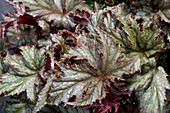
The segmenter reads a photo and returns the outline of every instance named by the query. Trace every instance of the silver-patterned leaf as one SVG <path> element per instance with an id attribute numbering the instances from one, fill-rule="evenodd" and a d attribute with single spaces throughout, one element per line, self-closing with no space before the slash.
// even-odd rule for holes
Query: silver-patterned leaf
<path id="1" fill-rule="evenodd" d="M 164 44 L 163 36 L 161 36 L 161 30 L 157 28 L 152 28 L 144 26 L 141 28 L 138 24 L 136 20 L 131 17 L 131 15 L 121 16 L 123 15 L 116 15 L 116 17 L 113 15 L 107 13 L 105 17 L 104 16 L 103 24 L 105 24 L 99 27 L 100 31 L 103 32 L 109 36 L 113 37 L 117 43 L 121 45 L 124 55 L 129 58 L 138 57 L 135 64 L 135 71 L 140 70 L 140 68 L 142 65 L 147 63 L 148 61 L 149 56 L 150 56 L 159 51 L 163 48 Z M 121 22 L 117 22 L 118 19 Z"/>
<path id="2" fill-rule="evenodd" d="M 48 93 L 52 84 L 52 82 L 51 78 L 48 78 L 47 82 L 45 86 L 42 90 L 38 96 L 38 100 L 34 108 L 33 113 L 35 113 L 41 110 L 41 108 L 45 106 L 48 95 Z"/>
<path id="3" fill-rule="evenodd" d="M 143 74 L 136 74 L 136 76 L 133 80 L 132 78 L 129 82 L 132 84 L 129 87 L 129 88 L 132 92 L 135 89 L 137 92 L 138 98 L 139 96 L 140 106 L 141 108 L 144 113 L 162 113 L 163 108 L 164 104 L 164 100 L 166 99 L 166 95 L 165 92 L 166 92 L 165 88 L 166 88 L 170 89 L 170 85 L 166 77 L 168 76 L 164 70 L 163 67 L 158 67 L 155 71 L 154 66 L 155 65 L 149 64 L 153 66 L 153 68 L 144 67 L 146 68 L 142 71 L 147 71 Z M 149 63 L 156 62 L 153 61 L 156 61 L 152 59 L 152 62 Z"/>
<path id="4" fill-rule="evenodd" d="M 35 84 L 38 84 L 38 81 L 37 72 L 43 68 L 44 66 L 44 50 L 37 51 L 35 47 L 33 46 L 31 47 L 27 46 L 23 46 L 19 48 L 23 51 L 21 52 L 22 56 L 23 57 L 15 55 L 9 56 L 5 58 L 6 63 L 7 63 L 12 66 L 12 69 L 7 73 L 3 75 L 2 76 L 0 80 L 0 93 L 7 92 L 6 94 L 8 95 L 12 95 L 21 93 L 21 92 L 26 90 L 27 92 L 27 97 L 33 101 L 35 100 Z"/>
<path id="5" fill-rule="evenodd" d="M 28 7 L 29 7 L 29 14 L 35 17 L 39 17 L 44 18 L 49 22 L 53 21 L 53 26 L 68 28 L 74 28 L 75 24 L 70 20 L 69 14 L 77 9 L 80 9 L 87 8 L 86 6 L 82 4 L 82 0 L 41 0 L 39 1 L 35 0 L 14 0 L 14 2 L 23 2 L 24 5 Z"/>
<path id="6" fill-rule="evenodd" d="M 87 105 L 91 104 L 97 100 L 97 99 L 101 99 L 105 97 L 107 92 L 106 87 L 110 85 L 110 81 L 108 80 L 115 81 L 115 78 L 119 79 L 123 79 L 122 75 L 126 73 L 130 73 L 135 60 L 120 60 L 121 54 L 121 52 L 120 47 L 115 44 L 112 38 L 109 37 L 98 30 L 96 28 L 96 32 L 98 32 L 98 37 L 101 37 L 98 39 L 92 38 L 89 36 L 84 34 L 79 40 L 85 40 L 83 41 L 79 41 L 81 42 L 80 46 L 75 48 L 71 48 L 63 57 L 63 63 L 58 63 L 57 63 L 61 69 L 64 73 L 64 74 L 61 78 L 54 81 L 50 93 L 49 103 L 57 105 L 62 101 L 68 104 L 73 105 Z M 68 101 L 72 96 L 76 96 L 76 100 L 73 102 L 68 102 Z M 71 59 L 74 58 L 72 59 L 80 62 L 81 63 L 76 63 L 70 64 L 69 60 Z M 65 65 L 64 62 L 65 62 L 67 63 Z"/>

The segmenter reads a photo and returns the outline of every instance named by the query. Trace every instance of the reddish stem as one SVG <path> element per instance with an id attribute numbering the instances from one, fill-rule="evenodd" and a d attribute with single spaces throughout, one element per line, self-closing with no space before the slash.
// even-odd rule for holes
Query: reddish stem
<path id="1" fill-rule="evenodd" d="M 43 89 L 45 85 L 45 82 L 43 78 L 41 76 L 39 72 L 39 70 L 37 74 L 38 76 L 38 77 L 42 83 L 41 86 Z"/>
<path id="2" fill-rule="evenodd" d="M 160 17 L 159 14 L 158 16 L 150 25 L 150 26 L 156 22 Z"/>

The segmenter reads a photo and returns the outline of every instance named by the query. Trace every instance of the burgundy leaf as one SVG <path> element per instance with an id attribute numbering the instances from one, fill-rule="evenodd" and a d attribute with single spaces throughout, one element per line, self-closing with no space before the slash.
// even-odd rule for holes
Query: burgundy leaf
<path id="1" fill-rule="evenodd" d="M 70 14 L 69 16 L 70 16 L 72 21 L 76 24 L 81 24 L 79 25 L 86 26 L 87 25 L 91 17 L 91 15 L 88 11 L 82 10 L 80 11 L 78 8 L 75 12 Z"/>
<path id="2" fill-rule="evenodd" d="M 59 31 L 61 35 L 62 33 L 62 35 L 65 40 L 65 44 L 70 46 L 71 47 L 75 47 L 77 42 L 76 35 L 73 33 L 67 30 L 61 30 Z"/>
<path id="3" fill-rule="evenodd" d="M 25 15 L 19 17 L 18 25 L 19 23 L 19 25 L 22 24 L 26 24 L 31 25 L 38 26 L 38 25 L 35 18 L 34 19 L 31 15 L 27 14 L 23 14 Z"/>
<path id="4" fill-rule="evenodd" d="M 45 68 L 44 72 L 46 72 L 51 69 L 51 59 L 49 54 L 45 53 L 46 58 L 45 59 L 46 64 L 45 62 Z"/>
<path id="5" fill-rule="evenodd" d="M 109 111 L 111 112 L 112 110 L 113 105 L 115 109 L 115 113 L 116 112 L 118 111 L 118 108 L 120 104 L 120 103 L 116 101 L 121 99 L 121 97 L 109 94 L 107 94 L 106 98 L 102 99 L 100 102 L 98 101 L 94 103 L 90 106 L 84 107 L 87 108 L 95 108 L 96 110 L 96 112 L 105 113 Z"/>
<path id="6" fill-rule="evenodd" d="M 61 45 L 57 45 L 54 49 L 54 59 L 58 61 L 61 59 L 61 52 L 62 48 Z"/>
<path id="7" fill-rule="evenodd" d="M 9 12 L 1 15 L 3 16 L 2 23 L 2 29 L 3 35 L 1 35 L 1 37 L 5 37 L 7 32 L 7 29 L 11 26 L 15 27 L 13 28 L 18 35 L 19 33 L 18 34 L 19 29 L 19 25 L 22 24 L 26 24 L 36 26 L 38 27 L 38 25 L 35 18 L 30 15 L 26 14 L 26 13 L 28 9 L 25 7 L 20 5 L 23 4 L 19 2 L 17 3 L 12 3 L 9 1 L 8 0 L 9 4 L 10 4 L 14 7 L 14 11 L 13 12 Z M 8 43 L 8 38 L 7 41 Z"/>
<path id="8" fill-rule="evenodd" d="M 41 76 L 38 70 L 37 74 L 39 79 L 40 79 L 41 83 L 40 84 L 43 89 L 44 87 L 46 83 L 46 82 Z"/>

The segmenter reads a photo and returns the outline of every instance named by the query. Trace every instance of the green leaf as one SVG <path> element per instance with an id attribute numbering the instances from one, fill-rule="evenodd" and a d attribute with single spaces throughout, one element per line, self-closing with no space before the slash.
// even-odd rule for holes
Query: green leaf
<path id="1" fill-rule="evenodd" d="M 137 0 L 135 4 L 135 2 L 131 4 L 132 6 L 130 7 L 133 7 L 133 12 L 134 10 L 138 13 L 135 16 L 135 18 L 139 18 L 137 19 L 143 18 L 144 20 L 144 24 L 149 27 L 151 24 L 155 24 L 159 26 L 160 29 L 160 27 L 163 22 L 162 20 L 163 20 L 167 23 L 170 23 L 170 11 L 169 7 L 170 5 L 170 1 L 166 0 L 155 0 L 155 2 L 154 2 L 151 0 L 145 1 L 147 0 L 141 0 L 140 2 L 138 1 Z M 157 18 L 161 17 L 161 21 Z M 141 5 L 144 7 L 139 7 Z M 163 30 L 164 32 L 166 31 L 164 30 Z"/>
<path id="2" fill-rule="evenodd" d="M 93 27 L 97 27 L 102 32 L 106 33 L 109 36 L 113 36 L 111 37 L 115 38 L 116 43 L 120 44 L 123 49 L 124 54 L 127 57 L 131 58 L 138 55 L 138 59 L 136 60 L 135 67 L 135 71 L 140 70 L 142 65 L 147 63 L 150 56 L 159 51 L 163 48 L 164 45 L 163 36 L 160 35 L 160 32 L 164 32 L 167 33 L 169 39 L 169 30 L 167 26 L 166 25 L 162 25 L 161 21 L 157 20 L 159 17 L 157 12 L 155 15 L 154 9 L 152 9 L 152 7 L 148 7 L 148 6 L 152 6 L 151 4 L 153 3 L 153 7 L 154 7 L 156 8 L 157 4 L 159 6 L 160 10 L 167 9 L 167 7 L 160 5 L 164 3 L 161 1 L 159 5 L 159 0 L 154 2 L 151 0 L 141 0 L 139 1 L 135 1 L 129 6 L 123 3 L 118 5 L 114 7 L 109 7 L 103 10 L 96 13 L 92 16 L 91 23 L 89 23 L 88 27 L 91 32 L 94 33 L 94 31 Z M 142 18 L 143 19 L 142 23 L 137 23 L 137 19 L 141 19 Z M 155 25 L 162 26 L 159 28 L 155 27 Z M 133 15 L 129 13 L 134 13 L 137 15 Z M 151 27 L 151 24 L 153 24 L 153 27 Z M 145 6 L 143 7 L 140 6 Z M 158 29 L 163 29 L 161 30 Z"/>
<path id="3" fill-rule="evenodd" d="M 159 6 L 160 9 L 159 12 L 158 12 L 161 17 L 165 22 L 170 23 L 170 7 L 169 9 L 170 5 L 170 1 L 168 0 L 158 0 L 159 4 L 158 2 Z"/>
<path id="4" fill-rule="evenodd" d="M 50 25 L 44 20 L 40 20 L 39 19 L 38 24 L 42 29 L 42 30 L 46 31 L 50 31 Z"/>
<path id="5" fill-rule="evenodd" d="M 121 45 L 124 55 L 129 58 L 132 58 L 136 56 L 138 57 L 135 64 L 135 71 L 139 70 L 142 65 L 147 63 L 148 61 L 149 56 L 150 56 L 159 51 L 163 48 L 164 44 L 164 41 L 162 36 L 160 34 L 161 32 L 162 31 L 157 28 L 145 27 L 144 25 L 141 29 L 140 25 L 138 25 L 136 20 L 131 17 L 131 15 L 124 16 L 120 15 L 115 15 L 119 17 L 117 19 L 123 24 L 123 28 L 119 23 L 115 24 L 117 22 L 116 20 L 113 22 L 109 22 L 107 21 L 112 20 L 111 16 L 107 16 L 107 19 L 104 19 L 104 26 L 101 31 L 114 38 L 116 42 L 117 43 Z M 112 18 L 115 19 L 117 18 Z M 117 27 L 116 29 L 114 28 Z M 115 26 L 116 25 L 118 26 Z M 121 29 L 123 30 L 120 30 Z"/>
<path id="6" fill-rule="evenodd" d="M 120 22 L 115 18 L 118 18 L 114 15 L 113 10 L 113 8 L 111 7 L 109 7 L 102 10 L 98 10 L 100 11 L 96 12 L 93 14 L 91 19 L 89 23 L 87 28 L 90 30 L 88 31 L 95 32 L 93 27 L 98 28 L 99 28 L 105 31 L 105 30 L 109 32 L 112 32 L 109 30 L 112 30 L 116 28 L 117 27 L 119 28 L 121 26 Z M 116 7 L 118 10 L 118 11 L 125 6 L 127 6 L 123 4 L 121 5 L 116 6 Z M 116 13 L 118 13 L 117 11 Z M 122 7 L 119 7 L 120 6 Z M 122 15 L 122 12 L 121 13 Z"/>
<path id="7" fill-rule="evenodd" d="M 59 113 L 60 109 L 59 111 L 59 108 L 54 105 L 52 105 L 46 104 L 45 107 L 42 108 L 40 112 L 39 110 L 39 113 Z"/>
<path id="8" fill-rule="evenodd" d="M 93 26 L 94 27 L 95 27 L 103 23 L 101 22 L 103 21 L 101 21 L 103 17 L 102 14 L 106 12 L 105 8 L 104 10 L 100 10 L 97 12 L 93 14 L 95 15 L 92 15 L 92 17 L 88 25 L 88 28 L 89 30 L 94 32 Z"/>
<path id="9" fill-rule="evenodd" d="M 4 63 L 1 57 L 0 60 L 0 76 L 1 76 L 8 71 L 9 67 L 6 65 Z"/>
<path id="10" fill-rule="evenodd" d="M 56 70 L 54 64 L 56 62 L 54 62 L 56 59 L 56 57 L 60 58 L 60 56 L 69 50 L 69 46 L 65 44 L 65 39 L 61 36 L 56 35 L 58 34 L 50 34 L 50 38 L 47 40 L 42 39 L 38 41 L 38 46 L 47 50 L 49 51 L 46 51 L 46 56 L 48 53 L 49 57 L 49 58 L 51 62 L 49 65 L 48 63 L 46 64 L 50 66 L 51 70 L 49 70 L 48 73 L 49 74 L 53 76 L 53 73 L 55 77 L 56 73 L 57 74 L 56 72 L 55 74 L 52 72 L 55 70 Z M 49 71 L 51 71 L 52 73 L 49 73 Z M 59 60 L 58 58 L 57 60 Z"/>
<path id="11" fill-rule="evenodd" d="M 85 109 L 84 109 L 81 107 L 75 107 L 67 105 L 66 106 L 63 104 L 62 104 L 57 107 L 54 105 L 52 105 L 46 104 L 46 106 L 42 108 L 40 112 L 38 113 L 61 113 L 59 112 L 64 113 L 89 113 L 89 110 Z"/>
<path id="12" fill-rule="evenodd" d="M 61 36 L 57 36 L 57 34 L 50 34 L 51 38 L 52 41 L 56 43 L 56 44 L 61 46 L 61 53 L 64 53 L 68 51 L 69 47 L 69 46 L 65 44 L 65 41 L 63 37 Z M 54 46 L 56 46 L 55 44 Z"/>
<path id="13" fill-rule="evenodd" d="M 155 0 L 154 2 L 151 0 L 141 0 L 139 1 L 134 1 L 132 4 L 131 3 L 129 8 L 125 8 L 128 10 L 131 7 L 132 10 L 130 10 L 134 13 L 136 13 L 135 16 L 136 19 L 142 19 L 140 18 L 144 19 L 143 21 L 143 25 L 149 27 L 152 25 L 154 25 L 159 26 L 159 27 L 163 32 L 167 33 L 168 37 L 169 40 L 170 29 L 169 31 L 169 27 L 170 18 L 169 14 L 170 16 L 170 11 L 169 7 L 170 5 L 170 1 L 168 0 Z M 161 17 L 161 20 L 158 19 Z M 165 21 L 162 21 L 163 20 Z"/>
<path id="14" fill-rule="evenodd" d="M 170 31 L 168 34 L 168 39 L 170 42 Z"/>
<path id="15" fill-rule="evenodd" d="M 8 28 L 6 33 L 7 39 L 8 37 L 9 44 L 7 43 L 6 45 L 9 47 L 7 48 L 12 48 L 21 46 L 27 44 L 31 44 L 35 43 L 35 35 L 36 37 L 35 32 L 35 28 L 33 26 L 27 25 L 18 25 L 20 26 L 10 27 Z"/>
<path id="16" fill-rule="evenodd" d="M 5 13 L 2 15 L 3 17 L 1 26 L 2 25 L 0 29 L 1 33 L 2 41 L 4 41 L 4 43 L 0 48 L 3 48 L 3 46 L 5 47 L 4 49 L 8 50 L 8 49 L 24 45 L 28 44 L 35 43 L 35 38 L 32 37 L 35 37 L 35 29 L 33 29 L 33 26 L 29 26 L 31 25 L 35 25 L 35 19 L 33 19 L 33 17 L 27 14 L 26 13 L 26 8 L 23 6 L 21 6 L 21 3 L 14 3 L 13 5 L 11 1 L 6 1 L 9 2 L 9 5 L 12 5 L 14 9 L 14 11 L 12 12 Z M 28 23 L 29 25 L 27 25 Z"/>
<path id="17" fill-rule="evenodd" d="M 52 104 L 59 105 L 59 103 L 63 101 L 64 102 L 68 104 L 75 105 L 87 105 L 91 104 L 97 100 L 97 99 L 101 99 L 105 97 L 107 92 L 106 87 L 110 85 L 110 80 L 114 82 L 116 77 L 118 79 L 123 79 L 122 75 L 126 73 L 130 73 L 132 71 L 131 69 L 134 63 L 134 60 L 120 60 L 121 55 L 121 51 L 119 46 L 118 46 L 114 43 L 112 38 L 108 37 L 104 34 L 96 29 L 96 32 L 98 32 L 98 37 L 101 37 L 98 39 L 94 38 L 95 36 L 90 37 L 86 34 L 82 34 L 82 38 L 79 38 L 80 46 L 78 46 L 69 50 L 68 53 L 64 54 L 63 59 L 63 63 L 59 63 L 56 62 L 64 73 L 64 75 L 60 77 L 62 78 L 56 80 L 53 82 L 53 86 L 51 89 L 50 96 L 49 100 L 50 99 L 49 103 Z M 72 96 L 76 96 L 76 100 L 73 102 L 68 102 L 68 101 Z M 70 59 L 77 61 L 79 61 L 76 63 L 70 63 Z M 65 61 L 66 64 L 64 64 Z"/>
<path id="18" fill-rule="evenodd" d="M 2 32 L 4 32 L 1 20 L 0 22 L 0 52 L 3 52 L 6 50 L 5 45 L 6 45 L 5 41 L 5 37 L 3 35 L 4 33 Z M 2 54 L 3 53 L 1 53 L 1 54 Z"/>
<path id="19" fill-rule="evenodd" d="M 38 96 L 38 100 L 34 108 L 33 113 L 35 113 L 41 110 L 41 108 L 45 106 L 48 95 L 48 93 L 52 84 L 52 82 L 51 78 L 48 78 L 47 82 L 45 86 L 42 90 Z"/>
<path id="20" fill-rule="evenodd" d="M 164 21 L 170 23 L 170 15 L 169 17 L 170 13 L 170 9 L 168 9 L 161 11 L 160 9 L 159 14 Z"/>
<path id="21" fill-rule="evenodd" d="M 33 109 L 34 105 L 30 100 L 26 100 L 24 97 L 24 95 L 18 95 L 20 96 L 6 97 L 5 98 L 6 107 L 5 111 L 8 113 L 31 113 L 31 112 Z"/>
<path id="22" fill-rule="evenodd" d="M 65 113 L 89 113 L 89 111 L 80 107 L 75 107 L 67 105 L 68 106 L 59 105 L 60 112 Z"/>
<path id="23" fill-rule="evenodd" d="M 82 0 L 50 0 L 43 0 L 39 1 L 35 0 L 14 0 L 14 2 L 23 2 L 24 5 L 28 7 L 29 7 L 30 14 L 35 17 L 39 17 L 44 18 L 49 22 L 53 21 L 53 26 L 68 28 L 74 28 L 75 24 L 70 20 L 69 14 L 76 10 L 76 9 L 80 9 L 87 8 L 86 6 L 82 4 Z"/>
<path id="24" fill-rule="evenodd" d="M 15 74 L 11 72 L 3 75 L 1 80 L 2 82 L 0 84 L 0 91 L 1 93 L 6 91 L 8 92 L 7 95 L 11 95 L 18 94 L 23 91 L 27 90 L 27 94 L 28 98 L 31 98 L 29 99 L 34 100 L 35 98 L 34 83 L 36 82 L 36 78 L 34 77 L 20 77 L 15 75 Z"/>
<path id="25" fill-rule="evenodd" d="M 27 103 L 17 103 L 19 104 L 14 104 L 10 106 L 11 107 L 6 110 L 7 111 L 9 112 L 7 113 L 30 113 L 32 109 L 31 109 L 28 107 L 26 106 L 28 106 Z"/>
<path id="26" fill-rule="evenodd" d="M 43 68 L 44 64 L 44 50 L 37 51 L 35 47 L 34 46 L 30 47 L 28 46 L 24 46 L 19 48 L 23 51 L 21 52 L 22 56 L 23 57 L 15 55 L 9 56 L 5 58 L 9 65 L 13 66 L 11 70 L 8 73 L 4 74 L 0 80 L 0 93 L 7 92 L 6 96 L 7 95 L 12 95 L 21 93 L 21 92 L 26 90 L 27 92 L 27 96 L 30 100 L 34 101 L 35 99 L 35 84 L 38 84 L 38 81 L 37 72 Z"/>
<path id="27" fill-rule="evenodd" d="M 163 111 L 163 113 L 168 113 L 170 110 L 170 93 L 166 93 L 167 100 L 165 101 L 165 105 Z"/>
<path id="28" fill-rule="evenodd" d="M 152 68 L 147 66 L 146 68 L 146 65 L 143 71 L 147 71 L 143 74 L 136 74 L 134 79 L 131 79 L 129 82 L 132 84 L 129 87 L 130 91 L 137 90 L 137 94 L 139 98 L 141 110 L 145 113 L 162 113 L 163 108 L 164 104 L 164 100 L 166 99 L 165 90 L 165 88 L 170 88 L 170 84 L 169 84 L 167 79 L 166 77 L 168 76 L 164 70 L 163 67 L 158 67 L 155 71 L 154 67 Z M 153 59 L 150 63 L 154 62 L 154 60 Z M 153 66 L 152 63 L 151 65 Z"/>
<path id="29" fill-rule="evenodd" d="M 147 58 L 150 56 L 159 51 L 163 48 L 164 43 L 163 38 L 160 34 L 161 31 L 159 29 L 155 28 L 150 28 L 143 26 L 143 30 L 141 32 L 140 28 L 141 29 L 135 20 L 130 17 L 126 17 L 120 16 L 119 19 L 123 24 L 124 25 L 123 29 L 128 35 L 127 37 L 121 36 L 121 33 L 118 37 L 120 36 L 121 43 L 123 48 L 125 49 L 126 53 L 129 57 L 134 54 L 137 53 L 139 56 L 142 52 Z M 122 33 L 121 31 L 118 32 Z M 125 40 L 126 38 L 128 40 Z M 125 39 L 123 39 L 124 37 Z"/>

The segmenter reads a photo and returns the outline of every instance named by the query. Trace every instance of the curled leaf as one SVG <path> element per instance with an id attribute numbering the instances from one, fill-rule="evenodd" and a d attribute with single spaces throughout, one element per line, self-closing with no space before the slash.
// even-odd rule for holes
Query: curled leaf
<path id="1" fill-rule="evenodd" d="M 14 0 L 14 2 L 23 2 L 23 6 L 24 5 L 28 7 L 29 7 L 29 14 L 35 17 L 39 17 L 44 18 L 49 22 L 52 22 L 52 26 L 62 27 L 70 29 L 75 27 L 75 25 L 70 19 L 69 14 L 79 8 L 80 9 L 87 8 L 84 4 L 83 6 L 82 0 L 50 0 L 43 0 L 39 1 L 35 0 Z"/>

